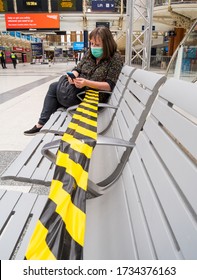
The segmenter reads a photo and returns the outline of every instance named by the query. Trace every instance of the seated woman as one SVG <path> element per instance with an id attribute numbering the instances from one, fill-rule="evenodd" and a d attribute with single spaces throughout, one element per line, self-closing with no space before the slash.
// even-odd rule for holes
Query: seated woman
<path id="1" fill-rule="evenodd" d="M 89 36 L 90 44 L 90 48 L 76 67 L 73 68 L 72 71 L 76 78 L 72 80 L 68 75 L 68 92 L 74 91 L 74 94 L 66 94 L 62 95 L 58 94 L 58 82 L 55 82 L 50 85 L 44 101 L 43 107 L 38 123 L 31 129 L 24 132 L 25 135 L 34 135 L 40 131 L 40 130 L 50 117 L 59 107 L 63 107 L 67 108 L 73 105 L 77 105 L 81 102 L 77 96 L 77 93 L 81 92 L 87 89 L 95 89 L 105 91 L 112 91 L 116 83 L 121 70 L 123 65 L 123 62 L 120 54 L 117 50 L 117 45 L 114 39 L 112 34 L 108 28 L 102 26 L 96 28 L 91 32 Z M 100 97 L 100 102 L 105 102 L 106 98 L 103 93 Z"/>

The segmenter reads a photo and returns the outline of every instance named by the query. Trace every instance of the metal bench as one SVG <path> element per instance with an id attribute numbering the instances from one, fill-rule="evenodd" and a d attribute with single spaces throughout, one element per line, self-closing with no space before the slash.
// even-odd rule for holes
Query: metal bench
<path id="1" fill-rule="evenodd" d="M 119 175 L 104 192 L 102 196 L 87 200 L 87 213 L 86 234 L 84 252 L 84 259 L 169 259 L 197 259 L 197 204 L 196 200 L 197 190 L 197 150 L 196 146 L 197 132 L 197 118 L 196 107 L 197 97 L 196 93 L 197 85 L 187 82 L 174 79 L 170 79 L 160 88 L 158 96 L 144 125 L 136 139 L 134 147 L 129 154 L 126 162 Z M 0 210 L 2 214 L 0 220 L 1 230 L 0 253 L 5 252 L 1 259 L 7 259 L 11 258 L 22 259 L 27 244 L 35 223 L 46 200 L 46 196 L 38 208 L 37 203 L 42 197 L 32 194 L 11 194 L 1 190 Z M 20 239 L 18 231 L 19 224 L 22 229 L 26 228 L 26 233 L 20 247 L 17 254 L 13 253 Z M 119 125 L 117 135 L 129 135 L 131 127 Z M 107 158 L 105 157 L 96 159 L 101 167 Z M 32 212 L 32 208 L 37 214 L 31 220 Z M 30 229 L 25 226 L 30 223 L 32 225 Z M 22 210 L 18 212 L 18 204 Z"/>
<path id="2" fill-rule="evenodd" d="M 197 259 L 197 144 L 197 113 L 196 109 L 197 99 L 197 85 L 176 79 L 169 79 L 162 87 L 142 130 L 137 138 L 135 145 L 121 174 L 104 193 L 102 196 L 87 200 L 87 214 L 86 235 L 84 251 L 84 259 L 101 259 L 105 260 L 120 259 L 158 259 L 162 260 L 183 259 Z M 125 135 L 129 134 L 129 127 L 121 125 L 118 130 Z M 108 155 L 104 158 L 99 159 L 101 167 Z"/>
<path id="3" fill-rule="evenodd" d="M 74 106 L 66 111 L 59 111 L 55 112 L 43 128 L 40 133 L 33 137 L 32 141 L 28 145 L 2 175 L 2 179 L 13 179 L 19 181 L 35 183 L 42 184 L 49 186 L 53 177 L 54 169 L 55 165 L 42 155 L 41 151 L 44 145 L 53 141 L 60 139 L 67 127 L 72 117 L 68 112 L 73 111 L 72 109 L 77 108 Z M 115 88 L 110 99 L 110 104 L 100 104 L 101 107 L 104 107 L 108 110 L 104 110 L 99 116 L 98 122 L 100 127 L 100 131 L 105 131 L 111 119 L 116 112 L 119 103 L 130 79 L 130 75 L 135 71 L 135 68 L 131 67 L 125 65 L 121 72 Z M 55 154 L 57 151 L 57 147 L 53 151 Z"/>
<path id="4" fill-rule="evenodd" d="M 127 114 L 128 118 L 129 117 L 128 112 L 123 104 L 128 103 L 129 100 L 141 100 L 136 108 L 136 103 L 131 103 L 130 114 L 135 113 L 134 118 L 137 120 L 133 130 L 133 125 L 129 126 L 131 130 L 129 134 L 131 136 L 133 133 L 137 138 L 137 134 L 142 129 L 144 122 L 152 104 L 152 103 L 156 96 L 159 88 L 165 80 L 164 76 L 142 70 L 136 70 L 129 79 L 130 81 L 127 86 L 127 88 L 121 98 L 119 103 L 115 114 L 112 118 L 113 120 L 109 129 L 112 128 L 116 128 L 116 121 L 122 113 L 123 115 L 121 118 L 123 120 Z M 37 215 L 32 223 L 32 227 L 28 228 L 28 233 L 25 237 L 23 244 L 16 255 L 13 253 L 15 248 L 18 247 L 19 235 L 15 240 L 11 242 L 10 248 L 12 248 L 12 254 L 8 255 L 4 256 L 5 259 L 10 258 L 23 259 L 26 247 L 30 236 L 33 230 L 33 226 L 35 225 L 35 221 L 41 213 L 44 202 L 42 202 L 38 208 L 36 204 L 34 209 L 37 210 Z M 16 222 L 19 221 L 21 225 L 20 235 L 23 235 L 23 229 L 27 230 L 26 229 L 25 225 L 28 224 L 29 216 L 31 216 L 32 212 L 30 212 L 25 219 L 20 220 L 20 215 L 16 215 Z M 11 234 L 7 236 L 7 228 L 3 225 L 4 232 L 4 236 L 8 237 L 5 242 L 3 251 L 6 251 L 6 243 L 10 241 L 8 240 L 13 238 Z M 17 200 L 17 205 L 20 205 L 20 208 L 26 209 L 26 202 L 25 198 L 22 199 L 23 195 L 21 198 Z M 8 216 L 10 217 L 15 210 L 14 206 L 9 210 L 8 208 Z M 22 172 L 24 172 L 24 176 L 28 176 L 27 169 Z M 46 133 L 45 136 L 53 135 L 53 133 Z M 125 143 L 125 139 L 123 134 L 122 142 Z M 42 167 L 42 171 L 39 171 L 41 176 L 44 170 Z M 0 205 L 4 205 L 5 208 L 5 203 L 0 202 Z M 142 117 L 142 119 L 135 116 L 137 115 Z M 109 142 L 112 138 L 107 138 Z M 141 106 L 141 112 L 138 110 Z M 16 169 L 18 167 L 16 163 L 15 165 Z M 105 140 L 102 144 L 106 144 Z M 132 124 L 132 118 L 129 118 L 130 119 Z M 33 162 L 31 157 L 30 161 Z M 14 196 L 18 196 L 15 193 Z M 32 196 L 30 193 L 31 198 L 32 200 Z M 51 163 L 48 161 L 49 165 Z M 106 137 L 103 138 L 106 140 Z M 125 111 L 126 115 L 124 115 Z M 100 160 L 98 157 L 98 161 Z M 42 164 L 40 161 L 40 165 Z M 142 103 L 141 98 L 143 101 Z M 52 172 L 52 170 L 49 171 Z"/>

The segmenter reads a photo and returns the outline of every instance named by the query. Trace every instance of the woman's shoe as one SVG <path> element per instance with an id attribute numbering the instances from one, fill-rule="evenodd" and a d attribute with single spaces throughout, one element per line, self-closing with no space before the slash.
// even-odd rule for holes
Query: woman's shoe
<path id="1" fill-rule="evenodd" d="M 39 127 L 39 128 L 35 125 L 32 129 L 25 131 L 24 130 L 24 135 L 28 136 L 32 136 L 37 134 L 41 129 L 43 127 Z"/>

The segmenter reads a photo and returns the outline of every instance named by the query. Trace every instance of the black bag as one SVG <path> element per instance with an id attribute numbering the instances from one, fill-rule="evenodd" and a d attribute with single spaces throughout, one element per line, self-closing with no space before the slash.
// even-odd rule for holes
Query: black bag
<path id="1" fill-rule="evenodd" d="M 80 89 L 75 87 L 75 85 L 69 83 L 67 77 L 68 76 L 61 76 L 59 80 L 57 85 L 56 94 L 58 102 L 66 108 L 70 107 L 71 106 L 79 104 L 81 101 L 77 96 L 77 94 L 85 90 L 85 87 Z"/>

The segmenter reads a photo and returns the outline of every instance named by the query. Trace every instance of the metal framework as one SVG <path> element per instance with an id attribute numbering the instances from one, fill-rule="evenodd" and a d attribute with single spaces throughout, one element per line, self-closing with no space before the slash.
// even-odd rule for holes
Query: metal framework
<path id="1" fill-rule="evenodd" d="M 150 65 L 151 48 L 152 30 L 152 23 L 153 13 L 154 1 L 146 0 L 127 0 L 127 19 L 126 54 L 125 53 L 126 64 L 130 65 L 135 64 L 136 60 L 141 65 L 143 69 L 149 69 Z M 137 21 L 141 21 L 144 28 L 141 32 L 134 32 L 134 26 Z"/>

